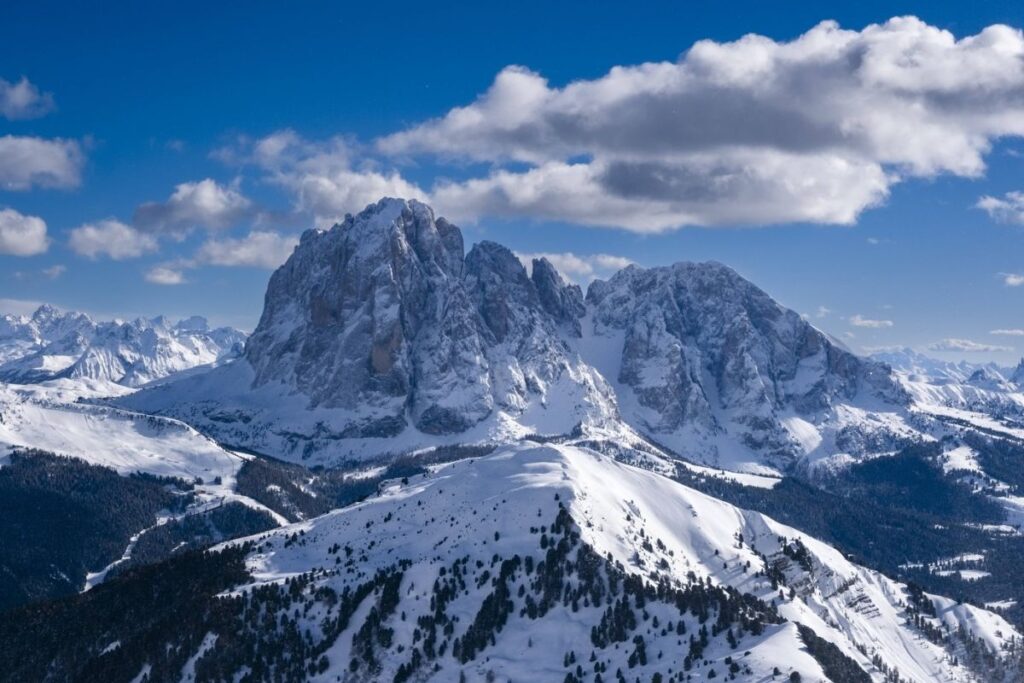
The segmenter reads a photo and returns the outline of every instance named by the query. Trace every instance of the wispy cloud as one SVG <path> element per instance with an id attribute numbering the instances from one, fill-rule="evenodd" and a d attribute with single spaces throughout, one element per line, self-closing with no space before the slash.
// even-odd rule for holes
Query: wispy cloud
<path id="1" fill-rule="evenodd" d="M 182 271 L 171 267 L 163 266 L 155 266 L 146 272 L 145 277 L 145 281 L 155 284 L 169 286 L 184 284 L 186 280 Z"/>
<path id="2" fill-rule="evenodd" d="M 1001 223 L 1024 224 L 1024 192 L 1015 191 L 1006 193 L 1002 198 L 987 195 L 980 198 L 975 207 L 986 211 L 993 220 Z"/>
<path id="3" fill-rule="evenodd" d="M 1002 278 L 1005 285 L 1009 287 L 1016 287 L 1024 285 L 1024 274 L 1008 273 L 999 273 L 1000 277 Z"/>
<path id="4" fill-rule="evenodd" d="M 859 314 L 855 314 L 849 320 L 850 324 L 856 327 L 874 329 L 890 328 L 894 326 L 894 321 L 882 319 L 868 319 Z"/>
<path id="5" fill-rule="evenodd" d="M 1024 337 L 1024 329 L 1014 328 L 1009 329 L 995 329 L 990 331 L 990 335 L 1005 336 L 1020 336 Z"/>
<path id="6" fill-rule="evenodd" d="M 987 344 L 967 339 L 953 338 L 948 338 L 933 343 L 928 346 L 928 350 L 939 352 L 964 352 L 979 353 L 1010 352 L 1014 350 L 1013 347 Z"/>

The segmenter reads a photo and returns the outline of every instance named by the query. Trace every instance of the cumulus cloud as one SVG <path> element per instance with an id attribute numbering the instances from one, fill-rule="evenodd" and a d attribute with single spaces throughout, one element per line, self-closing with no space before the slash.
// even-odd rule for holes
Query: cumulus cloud
<path id="1" fill-rule="evenodd" d="M 856 327 L 875 329 L 889 328 L 894 326 L 893 321 L 881 319 L 868 319 L 859 314 L 856 314 L 849 319 L 850 324 Z"/>
<path id="2" fill-rule="evenodd" d="M 477 101 L 376 141 L 377 151 L 400 158 L 419 154 L 498 165 L 485 175 L 432 188 L 438 210 L 454 216 L 515 215 L 652 232 L 688 225 L 759 224 L 805 221 L 829 224 L 852 224 L 863 210 L 884 202 L 893 184 L 909 177 L 927 177 L 942 173 L 976 178 L 985 171 L 984 157 L 997 137 L 1024 135 L 1024 38 L 1020 31 L 997 24 L 964 39 L 908 16 L 853 32 L 826 21 L 788 43 L 751 34 L 732 43 L 698 42 L 677 61 L 616 67 L 600 78 L 553 87 L 541 75 L 519 66 L 505 68 Z"/>
<path id="3" fill-rule="evenodd" d="M 186 281 L 182 271 L 168 266 L 155 266 L 146 272 L 145 277 L 145 281 L 155 284 L 169 286 L 184 284 Z"/>
<path id="4" fill-rule="evenodd" d="M 45 252 L 48 247 L 47 227 L 45 221 L 39 217 L 24 215 L 12 209 L 0 209 L 0 254 L 19 256 L 30 256 Z"/>
<path id="5" fill-rule="evenodd" d="M 317 224 L 330 224 L 341 220 L 346 214 L 360 211 L 383 196 L 392 196 L 429 201 L 428 193 L 402 177 L 398 171 L 383 169 L 361 155 L 347 139 L 337 137 L 324 141 L 307 141 L 292 130 L 282 130 L 256 140 L 240 139 L 237 144 L 216 151 L 215 157 L 229 164 L 249 164 L 263 170 L 271 182 L 289 191 L 294 198 L 296 211 L 311 215 Z"/>
<path id="6" fill-rule="evenodd" d="M 1000 276 L 1003 280 L 1005 286 L 1012 287 L 1016 287 L 1024 285 L 1024 274 L 1008 273 L 1001 273 Z"/>
<path id="7" fill-rule="evenodd" d="M 521 253 L 516 254 L 528 271 L 532 269 L 532 261 L 536 259 L 545 258 L 552 264 L 559 273 L 571 280 L 584 285 L 597 278 L 606 278 L 635 262 L 625 257 L 602 253 L 589 255 L 578 255 L 572 252 L 565 252 L 555 253 L 551 252 Z"/>
<path id="8" fill-rule="evenodd" d="M 977 202 L 976 207 L 985 211 L 994 220 L 1001 223 L 1018 224 L 1024 224 L 1024 192 L 1015 191 L 1006 193 L 1002 198 L 985 195 Z"/>
<path id="9" fill-rule="evenodd" d="M 140 205 L 135 212 L 132 222 L 136 227 L 147 232 L 171 234 L 180 234 L 194 228 L 216 230 L 228 228 L 251 216 L 253 205 L 236 187 L 222 185 L 208 178 L 197 182 L 187 182 L 177 185 L 169 198 L 163 202 L 151 202 Z"/>
<path id="10" fill-rule="evenodd" d="M 246 236 L 239 238 L 211 239 L 202 244 L 193 260 L 198 264 L 251 267 L 274 269 L 281 265 L 291 254 L 298 242 L 297 238 L 264 231 L 252 231 Z"/>
<path id="11" fill-rule="evenodd" d="M 156 239 L 152 236 L 141 232 L 115 219 L 108 219 L 85 224 L 71 230 L 69 238 L 69 247 L 78 254 L 94 260 L 104 255 L 115 260 L 135 258 L 156 250 L 158 245 Z"/>
<path id="12" fill-rule="evenodd" d="M 42 116 L 53 110 L 54 104 L 52 94 L 42 92 L 24 76 L 18 82 L 12 83 L 0 77 L 0 115 L 10 120 L 30 119 Z"/>
<path id="13" fill-rule="evenodd" d="M 826 306 L 820 305 L 817 309 L 815 315 L 819 319 L 827 317 L 828 315 L 832 313 L 831 309 L 827 308 Z"/>
<path id="14" fill-rule="evenodd" d="M 784 155 L 754 150 L 693 155 L 684 160 L 659 162 L 599 161 L 572 163 L 553 161 L 523 172 L 498 169 L 487 176 L 462 182 L 444 182 L 433 188 L 433 201 L 439 210 L 457 220 L 475 220 L 483 216 L 524 217 L 602 227 L 619 227 L 642 233 L 656 233 L 684 225 L 754 224 L 808 221 L 847 224 L 854 222 L 861 209 L 881 202 L 889 194 L 884 172 L 878 167 L 822 155 L 805 157 L 796 165 Z"/>
<path id="15" fill-rule="evenodd" d="M 1024 329 L 1012 328 L 1010 329 L 995 329 L 988 332 L 992 335 L 1001 336 L 1024 336 Z"/>
<path id="16" fill-rule="evenodd" d="M 22 136 L 6 135 L 0 137 L 0 190 L 26 190 L 34 187 L 67 188 L 79 185 L 84 158 L 80 145 L 76 141 Z"/>
<path id="17" fill-rule="evenodd" d="M 949 338 L 928 345 L 928 350 L 939 352 L 976 352 L 980 353 L 1001 352 L 1010 352 L 1015 350 L 1011 347 L 985 344 L 967 339 Z"/>
<path id="18" fill-rule="evenodd" d="M 298 242 L 297 238 L 267 231 L 251 231 L 246 236 L 235 238 L 228 237 L 207 239 L 196 251 L 192 257 L 173 260 L 157 265 L 146 272 L 145 279 L 149 282 L 162 285 L 178 285 L 187 283 L 185 272 L 204 266 L 245 267 L 274 269 L 281 265 L 290 255 Z"/>

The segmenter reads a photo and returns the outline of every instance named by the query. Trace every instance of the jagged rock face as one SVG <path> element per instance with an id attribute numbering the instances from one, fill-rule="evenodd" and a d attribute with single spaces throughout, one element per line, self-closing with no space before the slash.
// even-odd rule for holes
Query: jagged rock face
<path id="1" fill-rule="evenodd" d="M 1024 389 L 1024 358 L 1022 358 L 1011 376 L 1010 381 L 1012 382 L 1022 389 Z"/>
<path id="2" fill-rule="evenodd" d="M 417 404 L 416 396 L 429 397 L 440 382 L 479 386 L 487 371 L 476 360 L 477 324 L 463 298 L 454 294 L 462 267 L 462 239 L 456 227 L 435 220 L 429 208 L 416 202 L 383 201 L 328 231 L 308 231 L 291 257 L 270 279 L 262 318 L 247 347 L 246 357 L 256 371 L 255 384 L 279 381 L 309 396 L 312 406 L 348 409 L 356 415 L 350 430 L 353 436 L 386 436 L 404 430 L 407 403 Z M 439 352 L 437 357 L 423 359 L 420 346 Z M 417 363 L 427 360 L 430 372 L 417 372 Z M 437 414 L 430 405 L 420 413 Z"/>
<path id="3" fill-rule="evenodd" d="M 507 441 L 532 433 L 631 434 L 633 428 L 684 456 L 718 465 L 720 447 L 738 467 L 766 459 L 781 469 L 813 451 L 840 448 L 842 443 L 876 443 L 898 418 L 862 419 L 870 411 L 899 412 L 907 399 L 887 366 L 855 357 L 731 270 L 718 264 L 683 263 L 662 269 L 627 268 L 608 281 L 593 283 L 584 302 L 580 287 L 566 283 L 546 259 L 535 260 L 530 271 L 505 247 L 484 240 L 464 255 L 461 231 L 418 202 L 386 198 L 326 231 L 307 231 L 292 256 L 270 279 L 262 319 L 246 346 L 245 362 L 215 377 L 124 400 L 135 408 L 176 415 L 230 442 L 288 457 L 360 457 L 454 439 Z M 848 406 L 867 398 L 873 407 Z"/>
<path id="4" fill-rule="evenodd" d="M 497 407 L 522 410 L 530 393 L 543 393 L 543 382 L 554 380 L 567 365 L 568 348 L 559 338 L 534 284 L 517 258 L 506 248 L 484 241 L 464 257 L 461 232 L 420 202 L 386 199 L 327 231 L 307 231 L 292 257 L 270 279 L 263 316 L 247 347 L 246 356 L 256 372 L 255 385 L 278 381 L 308 396 L 312 406 L 343 409 L 353 416 L 341 435 L 363 437 L 396 435 L 411 422 L 421 431 L 434 434 L 463 431 L 487 417 Z M 547 282 L 545 296 L 554 301 L 572 298 Z"/>
<path id="5" fill-rule="evenodd" d="M 836 401 L 851 400 L 862 390 L 897 403 L 906 400 L 886 368 L 841 349 L 794 312 L 784 308 L 729 268 L 716 263 L 680 263 L 670 267 L 647 269 L 631 266 L 606 282 L 593 282 L 587 296 L 596 333 L 620 330 L 624 338 L 618 382 L 632 389 L 640 405 L 647 409 L 641 429 L 655 434 L 675 432 L 684 427 L 711 436 L 739 429 L 740 440 L 751 448 L 781 453 L 792 450 L 792 438 L 780 423 L 781 413 L 813 414 L 828 410 Z"/>
<path id="6" fill-rule="evenodd" d="M 555 321 L 571 330 L 575 338 L 581 335 L 580 320 L 586 312 L 582 291 L 578 285 L 567 285 L 552 264 L 545 258 L 532 260 L 532 272 L 531 277 L 542 307 Z"/>

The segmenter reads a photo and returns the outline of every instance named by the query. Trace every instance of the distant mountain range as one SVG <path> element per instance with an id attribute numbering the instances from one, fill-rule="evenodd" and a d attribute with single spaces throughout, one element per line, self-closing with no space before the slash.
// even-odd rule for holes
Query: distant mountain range
<path id="1" fill-rule="evenodd" d="M 243 332 L 227 327 L 211 329 L 204 318 L 196 316 L 172 323 L 163 317 L 125 321 L 97 322 L 82 313 L 62 311 L 52 306 L 42 305 L 30 316 L 0 316 L 0 381 L 19 383 L 38 382 L 58 378 L 85 378 L 108 381 L 134 387 L 201 365 L 209 364 L 241 353 L 246 337 Z"/>

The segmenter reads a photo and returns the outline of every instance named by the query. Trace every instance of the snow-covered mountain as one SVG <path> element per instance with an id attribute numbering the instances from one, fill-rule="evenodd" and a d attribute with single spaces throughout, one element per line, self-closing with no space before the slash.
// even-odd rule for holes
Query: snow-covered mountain
<path id="1" fill-rule="evenodd" d="M 863 417 L 862 410 L 896 413 L 909 399 L 886 367 L 851 353 L 729 268 L 717 263 L 680 263 L 670 267 L 645 269 L 632 265 L 605 282 L 593 282 L 587 294 L 586 340 L 580 351 L 616 385 L 620 408 L 630 424 L 678 452 L 703 453 L 716 463 L 740 460 L 734 453 L 752 452 L 782 467 L 795 455 L 804 455 L 820 448 L 824 439 L 846 441 L 837 450 L 859 450 L 854 441 L 866 437 L 873 438 L 880 429 Z M 610 343 L 615 356 L 609 362 L 594 350 Z"/>
<path id="2" fill-rule="evenodd" d="M 988 658 L 987 681 L 1013 680 L 1014 668 L 1006 656 L 1021 636 L 1011 624 L 988 611 L 918 591 L 849 562 L 832 547 L 757 513 L 744 511 L 655 474 L 625 465 L 589 449 L 527 442 L 485 456 L 432 467 L 425 473 L 384 482 L 378 494 L 355 506 L 227 544 L 204 560 L 184 558 L 150 575 L 141 574 L 60 612 L 35 613 L 18 631 L 0 626 L 4 646 L 33 641 L 56 626 L 56 614 L 75 623 L 74 635 L 56 642 L 53 654 L 14 646 L 10 670 L 21 677 L 73 678 L 85 666 L 113 680 L 225 680 L 382 681 L 623 681 L 791 680 L 851 682 L 980 680 L 966 665 Z"/>
<path id="3" fill-rule="evenodd" d="M 993 363 L 974 363 L 965 360 L 953 361 L 937 359 L 908 347 L 904 347 L 872 353 L 870 358 L 887 364 L 913 381 L 926 381 L 934 383 L 966 383 L 979 385 L 1009 382 L 1014 382 L 1014 369 L 1002 368 Z M 1024 378 L 1024 359 L 1017 369 L 1022 371 L 1021 377 Z M 998 389 L 1007 390 L 1013 388 L 1003 385 Z"/>
<path id="4" fill-rule="evenodd" d="M 385 199 L 326 231 L 309 231 L 269 283 L 261 322 L 241 352 L 239 332 L 208 329 L 203 319 L 96 324 L 84 316 L 42 309 L 30 318 L 2 320 L 4 365 L 44 384 L 0 387 L 0 446 L 43 449 L 115 468 L 196 481 L 194 503 L 171 521 L 189 526 L 228 503 L 265 517 L 263 526 L 220 526 L 218 540 L 270 529 L 202 556 L 179 555 L 173 543 L 158 557 L 172 559 L 51 608 L 27 609 L 17 630 L 0 625 L 0 654 L 11 657 L 15 679 L 195 680 L 452 681 L 524 680 L 593 681 L 775 680 L 890 681 L 1012 681 L 1021 678 L 1015 561 L 1024 507 L 1017 467 L 1024 436 L 995 405 L 1024 405 L 1018 376 L 995 367 L 941 366 L 922 356 L 860 358 L 718 262 L 645 269 L 632 266 L 582 292 L 542 258 L 527 266 L 498 243 L 482 242 L 465 252 L 461 232 L 421 202 Z M 87 588 L 106 581 L 108 570 L 146 560 L 134 546 L 157 526 L 136 530 L 121 558 L 85 573 Z M 992 588 L 955 601 L 951 573 L 992 579 Z M 906 539 L 909 530 L 929 534 L 932 544 L 879 550 L 888 532 Z M 817 498 L 826 496 L 865 528 L 828 520 Z M 945 586 L 941 591 L 910 583 L 904 568 L 944 567 L 922 578 Z M 40 649 L 36 644 L 71 623 L 74 634 Z M 1013 624 L 979 604 L 1007 604 Z"/>
<path id="5" fill-rule="evenodd" d="M 838 449 L 856 454 L 889 449 L 913 431 L 903 422 L 908 397 L 884 365 L 855 356 L 727 267 L 714 263 L 683 263 L 667 268 L 627 268 L 608 281 L 592 283 L 585 300 L 579 288 L 566 283 L 546 259 L 535 260 L 529 273 L 510 250 L 488 241 L 477 244 L 464 256 L 461 231 L 420 202 L 385 199 L 326 231 L 307 231 L 291 258 L 271 277 L 262 318 L 239 362 L 129 397 L 127 406 L 178 416 L 227 442 L 292 459 L 313 457 L 326 462 L 453 442 L 510 442 L 529 434 L 638 432 L 691 459 L 743 469 L 785 468 L 801 457 Z"/>
<path id="6" fill-rule="evenodd" d="M 727 678 L 734 660 L 743 680 L 767 680 L 776 668 L 787 677 L 796 669 L 809 681 L 845 679 L 824 671 L 796 626 L 804 625 L 878 680 L 886 670 L 908 681 L 970 680 L 971 674 L 952 660 L 964 652 L 957 638 L 931 643 L 907 615 L 923 608 L 923 623 L 946 633 L 968 632 L 998 653 L 1021 635 L 1001 617 L 933 595 L 916 606 L 906 587 L 849 562 L 831 547 L 757 513 L 746 512 L 650 472 L 631 467 L 585 448 L 525 443 L 484 457 L 437 467 L 422 476 L 391 482 L 366 503 L 262 536 L 246 562 L 253 580 L 235 591 L 252 590 L 312 571 L 314 578 L 301 592 L 298 631 L 311 630 L 329 665 L 310 680 L 356 680 L 349 663 L 357 659 L 363 677 L 391 681 L 402 667 L 425 680 L 486 680 L 488 670 L 498 671 L 500 680 L 588 680 L 601 671 L 611 681 L 619 669 L 631 680 L 665 680 Z M 396 574 L 393 603 L 381 610 L 385 589 L 369 593 L 348 628 L 328 633 L 320 629 L 337 611 L 318 595 L 362 595 L 360 587 L 380 572 Z M 380 614 L 372 628 L 391 630 L 389 642 L 364 647 L 363 616 L 376 603 Z M 688 608 L 687 591 L 707 586 L 704 618 Z M 726 607 L 713 592 L 720 589 L 747 597 L 744 606 Z M 655 589 L 635 596 L 626 577 L 640 578 Z M 707 646 L 694 646 L 704 622 Z"/>
<path id="7" fill-rule="evenodd" d="M 172 323 L 163 317 L 127 321 L 95 322 L 86 314 L 62 311 L 44 304 L 30 316 L 3 316 L 0 320 L 0 382 L 29 383 L 64 377 L 106 380 L 127 386 L 139 386 L 184 370 L 211 363 L 239 354 L 246 338 L 244 333 L 228 327 L 211 329 L 205 319 L 197 316 Z"/>
<path id="8" fill-rule="evenodd" d="M 979 364 L 966 361 L 953 362 L 933 358 L 909 348 L 905 348 L 875 354 L 871 357 L 892 367 L 901 386 L 911 396 L 912 404 L 918 413 L 937 415 L 991 428 L 994 420 L 997 428 L 1011 434 L 1016 430 L 1024 434 L 1024 372 L 1024 360 L 1015 368 L 1002 368 L 992 363 Z"/>

